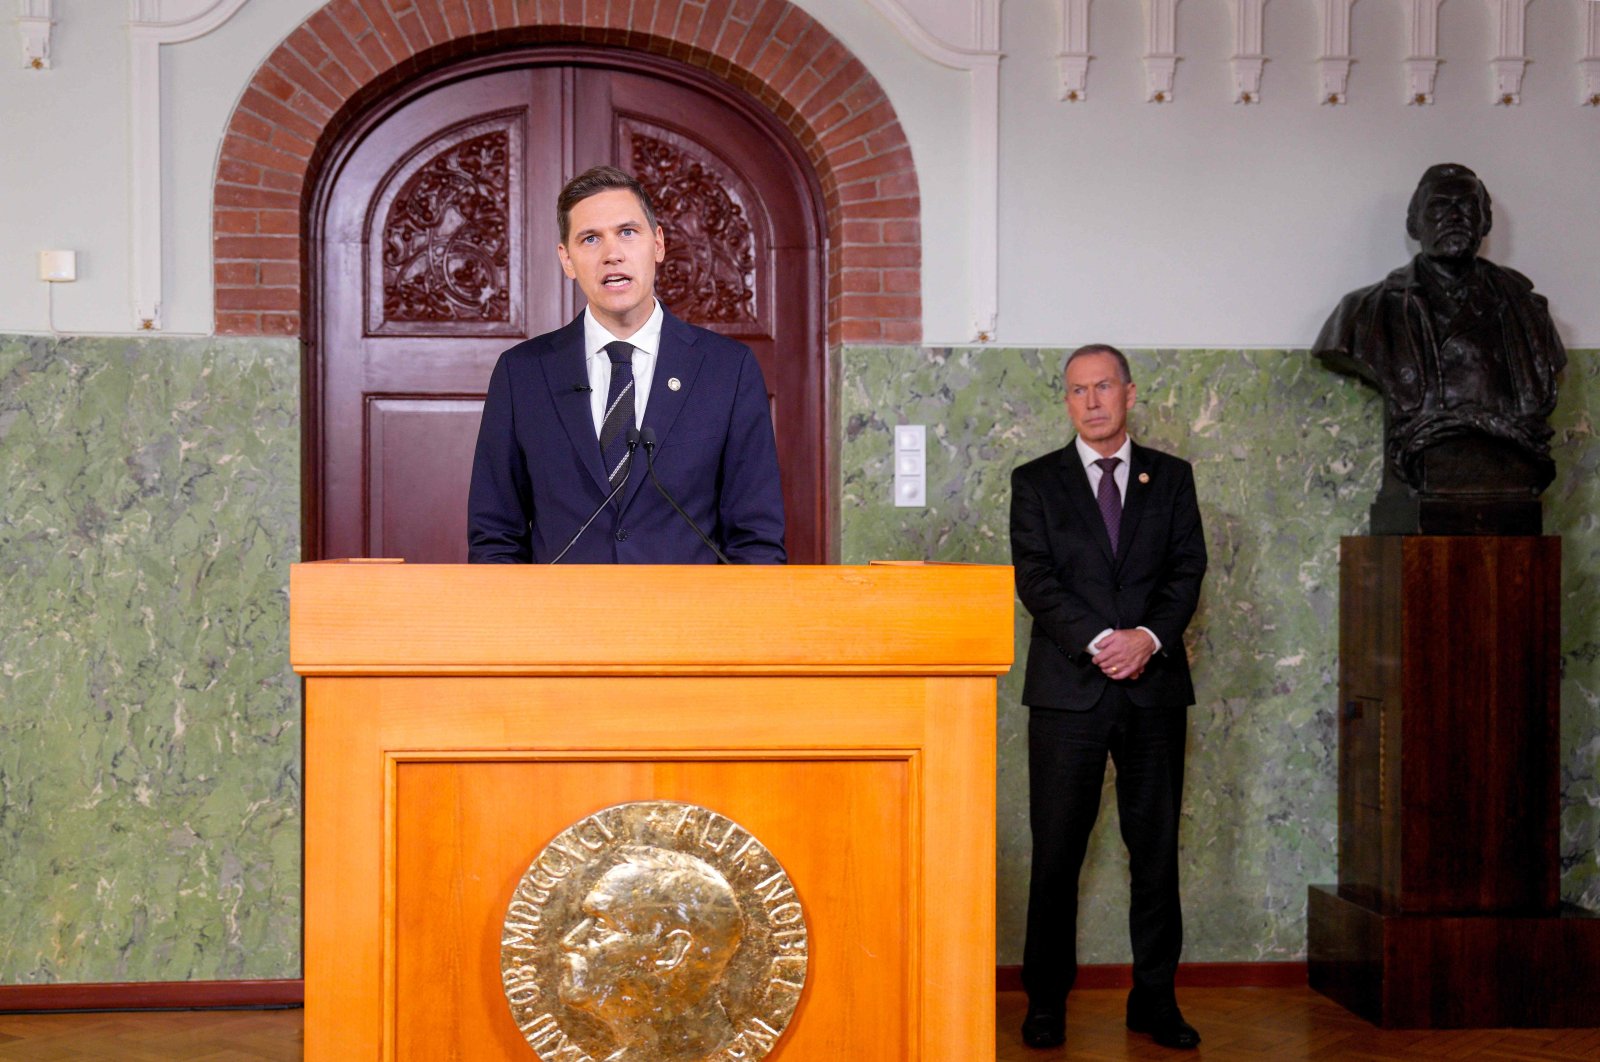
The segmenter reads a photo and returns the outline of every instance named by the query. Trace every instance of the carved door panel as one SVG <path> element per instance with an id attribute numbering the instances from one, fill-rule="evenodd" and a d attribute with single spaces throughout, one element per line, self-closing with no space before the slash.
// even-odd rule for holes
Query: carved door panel
<path id="1" fill-rule="evenodd" d="M 770 391 L 782 467 L 791 560 L 816 563 L 826 559 L 824 398 L 819 221 L 791 148 L 738 104 L 673 78 L 584 64 L 582 53 L 569 53 L 565 65 L 525 65 L 447 81 L 376 118 L 329 171 L 317 254 L 317 306 L 311 365 L 307 556 L 401 556 L 416 563 L 465 560 L 465 500 L 484 387 L 498 353 L 522 339 L 558 327 L 582 308 L 581 296 L 559 270 L 554 202 L 564 177 L 607 162 L 635 173 L 653 194 L 667 238 L 668 257 L 658 276 L 658 295 L 680 317 L 747 342 L 760 360 Z"/>
<path id="2" fill-rule="evenodd" d="M 528 209 L 531 203 L 553 202 L 562 178 L 561 156 L 545 153 L 561 134 L 559 71 L 522 68 L 446 85 L 395 110 L 365 136 L 334 175 L 321 241 L 317 408 L 321 534 L 315 556 L 400 556 L 412 561 L 465 560 L 466 488 L 485 384 L 499 352 L 566 313 L 571 301 L 554 257 L 528 253 L 530 245 L 552 247 L 556 241 L 552 212 Z"/>

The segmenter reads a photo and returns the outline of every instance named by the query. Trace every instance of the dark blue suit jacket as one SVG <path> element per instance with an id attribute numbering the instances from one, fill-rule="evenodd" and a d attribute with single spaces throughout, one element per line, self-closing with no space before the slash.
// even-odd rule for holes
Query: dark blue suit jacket
<path id="1" fill-rule="evenodd" d="M 591 412 L 584 348 L 584 320 L 582 314 L 562 329 L 525 341 L 502 354 L 491 376 L 477 443 L 469 495 L 469 562 L 549 563 L 607 495 L 608 488 Z M 759 366 L 747 346 L 665 314 L 653 383 L 641 429 L 652 428 L 658 441 L 654 466 L 665 488 L 735 564 L 785 562 L 783 505 L 768 395 Z M 562 563 L 715 563 L 715 556 L 650 483 L 643 447 L 638 449 L 624 490 L 577 541 Z"/>

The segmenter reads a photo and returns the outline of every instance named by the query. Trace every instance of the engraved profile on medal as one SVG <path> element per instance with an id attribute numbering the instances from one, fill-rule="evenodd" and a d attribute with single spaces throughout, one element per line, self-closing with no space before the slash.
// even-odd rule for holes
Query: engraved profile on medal
<path id="1" fill-rule="evenodd" d="M 798 1003 L 808 966 L 804 911 L 784 869 L 759 841 L 736 823 L 704 807 L 670 802 L 640 802 L 604 809 L 566 828 L 534 860 L 512 894 L 502 936 L 502 980 L 517 1028 L 541 1059 L 604 1062 L 685 1062 L 762 1059 L 778 1043 Z"/>

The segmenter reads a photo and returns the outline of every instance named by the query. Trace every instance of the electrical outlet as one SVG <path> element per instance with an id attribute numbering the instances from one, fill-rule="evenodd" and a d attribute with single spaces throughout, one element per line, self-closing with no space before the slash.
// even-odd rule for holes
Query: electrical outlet
<path id="1" fill-rule="evenodd" d="M 71 282 L 77 280 L 76 252 L 69 250 L 50 250 L 39 252 L 39 279 L 50 283 Z"/>

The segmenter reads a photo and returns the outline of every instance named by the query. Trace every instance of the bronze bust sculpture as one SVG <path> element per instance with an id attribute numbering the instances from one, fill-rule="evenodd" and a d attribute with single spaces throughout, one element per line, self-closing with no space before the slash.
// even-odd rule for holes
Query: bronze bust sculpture
<path id="1" fill-rule="evenodd" d="M 1347 294 L 1322 329 L 1314 351 L 1329 368 L 1359 376 L 1376 386 L 1385 399 L 1385 477 L 1372 513 L 1373 534 L 1538 534 L 1542 528 L 1538 495 L 1554 478 L 1548 421 L 1557 400 L 1557 378 L 1567 359 L 1544 298 L 1524 275 L 1477 257 L 1492 222 L 1489 193 L 1473 171 L 1456 163 L 1431 166 L 1423 175 L 1407 209 L 1407 232 L 1422 245 L 1420 253 L 1379 283 Z"/>

